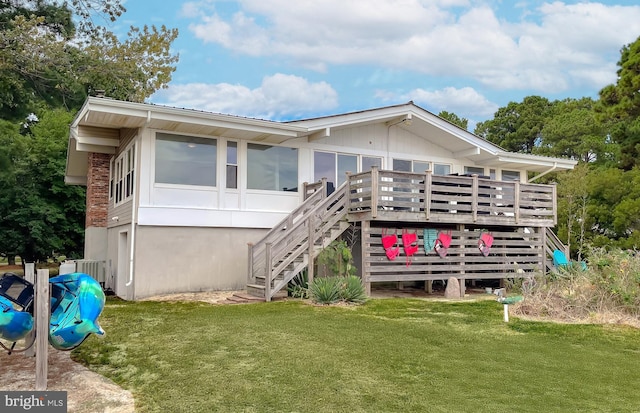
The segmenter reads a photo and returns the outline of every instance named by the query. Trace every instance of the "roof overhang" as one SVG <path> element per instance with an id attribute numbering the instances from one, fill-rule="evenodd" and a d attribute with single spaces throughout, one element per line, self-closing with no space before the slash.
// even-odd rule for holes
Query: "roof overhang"
<path id="1" fill-rule="evenodd" d="M 389 127 L 395 126 L 403 128 L 413 134 L 451 151 L 453 157 L 457 159 L 465 158 L 477 165 L 482 165 L 496 168 L 521 170 L 525 169 L 532 172 L 548 173 L 552 170 L 569 170 L 574 168 L 578 161 L 568 159 L 547 157 L 510 152 L 439 117 L 411 103 L 345 114 L 291 122 L 293 124 L 309 128 L 308 137 L 310 141 L 330 136 L 334 130 L 375 123 L 384 123 Z"/>
<path id="2" fill-rule="evenodd" d="M 114 154 L 120 143 L 121 130 L 151 128 L 170 132 L 241 139 L 272 144 L 279 144 L 292 139 L 296 139 L 307 134 L 308 129 L 291 124 L 220 114 L 148 104 L 121 101 L 105 98 L 89 97 L 71 124 L 65 176 L 65 182 L 72 184 L 86 184 L 88 152 Z"/>

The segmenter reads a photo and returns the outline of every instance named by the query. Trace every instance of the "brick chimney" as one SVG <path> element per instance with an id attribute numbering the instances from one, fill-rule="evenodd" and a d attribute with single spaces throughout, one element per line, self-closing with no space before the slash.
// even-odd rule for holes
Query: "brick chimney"
<path id="1" fill-rule="evenodd" d="M 85 228 L 95 227 L 106 228 L 107 226 L 109 195 L 109 173 L 110 159 L 111 155 L 99 153 L 88 153 L 88 167 L 86 197 L 86 219 Z"/>

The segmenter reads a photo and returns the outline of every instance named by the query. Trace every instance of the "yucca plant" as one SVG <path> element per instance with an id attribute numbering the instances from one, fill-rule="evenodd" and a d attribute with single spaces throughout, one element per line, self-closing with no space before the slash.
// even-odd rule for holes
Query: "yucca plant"
<path id="1" fill-rule="evenodd" d="M 287 289 L 289 296 L 296 298 L 301 298 L 305 299 L 309 298 L 308 274 L 308 270 L 306 269 L 296 275 L 288 284 Z"/>
<path id="2" fill-rule="evenodd" d="M 315 302 L 323 304 L 331 304 L 337 302 L 341 299 L 341 281 L 342 277 L 319 277 L 314 280 L 310 287 L 310 293 L 311 297 Z"/>
<path id="3" fill-rule="evenodd" d="M 365 302 L 367 297 L 364 286 L 361 279 L 357 276 L 351 275 L 342 279 L 341 297 L 344 301 L 357 303 L 361 303 Z"/>

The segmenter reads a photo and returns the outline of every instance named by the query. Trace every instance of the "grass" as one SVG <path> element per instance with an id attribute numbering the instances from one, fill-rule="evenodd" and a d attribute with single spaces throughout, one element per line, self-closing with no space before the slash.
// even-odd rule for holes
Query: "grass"
<path id="1" fill-rule="evenodd" d="M 638 412 L 640 395 L 636 390 L 640 377 L 640 331 L 627 327 L 541 323 L 512 319 L 509 324 L 502 322 L 502 307 L 493 301 L 451 303 L 404 299 L 378 299 L 356 307 L 317 307 L 295 301 L 241 305 L 210 305 L 199 303 L 124 302 L 110 300 L 100 320 L 108 335 L 102 340 L 92 337 L 73 353 L 75 357 L 134 393 L 137 412 L 514 412 Z"/>

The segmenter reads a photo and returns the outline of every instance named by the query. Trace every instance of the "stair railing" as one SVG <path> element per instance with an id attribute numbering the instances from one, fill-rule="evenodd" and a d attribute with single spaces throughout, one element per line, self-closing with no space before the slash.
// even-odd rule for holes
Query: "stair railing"
<path id="1" fill-rule="evenodd" d="M 316 190 L 308 193 L 305 185 L 305 194 L 306 200 L 283 220 L 275 226 L 260 240 L 254 244 L 248 243 L 249 265 L 248 284 L 254 283 L 257 276 L 265 276 L 265 297 L 268 301 L 273 294 L 289 281 L 284 279 L 277 285 L 271 285 L 274 279 L 299 257 L 308 252 L 311 260 L 315 254 L 314 246 L 318 240 L 346 215 L 346 182 L 330 196 L 326 196 L 326 180 L 322 180 L 322 185 L 316 185 Z"/>

